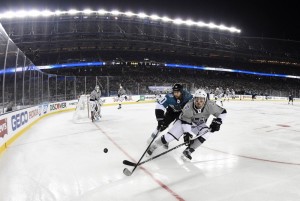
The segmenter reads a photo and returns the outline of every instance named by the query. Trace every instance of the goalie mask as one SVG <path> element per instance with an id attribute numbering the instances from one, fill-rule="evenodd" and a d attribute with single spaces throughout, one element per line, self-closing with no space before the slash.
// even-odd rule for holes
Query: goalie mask
<path id="1" fill-rule="evenodd" d="M 197 109 L 202 109 L 204 106 L 207 98 L 207 94 L 204 90 L 200 89 L 199 89 L 195 92 L 194 97 L 194 104 Z"/>
<path id="2" fill-rule="evenodd" d="M 99 92 L 100 90 L 100 88 L 97 84 L 95 87 L 96 92 Z"/>

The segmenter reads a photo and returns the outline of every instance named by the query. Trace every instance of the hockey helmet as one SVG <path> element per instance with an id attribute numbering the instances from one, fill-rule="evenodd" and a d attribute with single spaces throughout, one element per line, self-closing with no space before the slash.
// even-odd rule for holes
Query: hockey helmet
<path id="1" fill-rule="evenodd" d="M 172 88 L 173 92 L 175 91 L 179 91 L 182 92 L 183 90 L 183 85 L 178 83 L 175 83 Z"/>
<path id="2" fill-rule="evenodd" d="M 204 90 L 200 89 L 196 90 L 196 91 L 194 95 L 195 98 L 204 98 L 206 101 L 207 95 L 207 94 Z"/>
<path id="3" fill-rule="evenodd" d="M 198 109 L 203 107 L 207 99 L 207 94 L 204 90 L 200 89 L 199 89 L 195 92 L 194 97 L 194 103 L 195 105 Z"/>

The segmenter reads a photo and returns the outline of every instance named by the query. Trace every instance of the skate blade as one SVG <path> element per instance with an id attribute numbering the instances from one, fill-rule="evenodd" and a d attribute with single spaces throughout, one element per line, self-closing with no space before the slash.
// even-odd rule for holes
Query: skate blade
<path id="1" fill-rule="evenodd" d="M 184 155 L 181 155 L 181 159 L 185 162 L 190 162 L 191 160 Z"/>

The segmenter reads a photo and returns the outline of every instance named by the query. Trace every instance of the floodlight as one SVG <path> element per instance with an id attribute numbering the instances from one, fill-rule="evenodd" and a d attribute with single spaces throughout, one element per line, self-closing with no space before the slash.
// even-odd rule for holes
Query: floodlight
<path id="1" fill-rule="evenodd" d="M 197 23 L 191 20 L 187 20 L 186 22 L 185 20 L 185 24 L 189 25 L 187 26 L 191 26 Z"/>
<path id="2" fill-rule="evenodd" d="M 80 12 L 74 9 L 70 9 L 68 12 L 68 14 L 73 15 L 77 14 L 78 13 Z"/>
<path id="3" fill-rule="evenodd" d="M 32 17 L 36 17 L 42 14 L 41 13 L 41 12 L 37 10 L 31 10 L 28 12 L 28 16 Z"/>
<path id="4" fill-rule="evenodd" d="M 206 26 L 206 24 L 204 22 L 200 21 L 198 23 L 197 21 L 197 26 L 202 27 Z"/>
<path id="5" fill-rule="evenodd" d="M 161 18 L 163 20 L 161 21 L 168 22 L 173 20 L 168 17 L 165 16 Z"/>
<path id="6" fill-rule="evenodd" d="M 45 10 L 41 12 L 41 15 L 45 17 L 47 17 L 53 15 L 53 12 L 52 12 L 48 10 Z"/>
<path id="7" fill-rule="evenodd" d="M 112 11 L 111 12 L 112 15 L 117 15 L 121 14 L 118 10 L 114 10 Z"/>
<path id="8" fill-rule="evenodd" d="M 90 9 L 86 9 L 82 11 L 84 12 L 83 13 L 88 15 L 94 12 Z"/>
<path id="9" fill-rule="evenodd" d="M 19 18 L 23 18 L 29 15 L 28 14 L 25 10 L 20 10 L 21 11 L 17 11 L 15 14 L 15 16 Z"/>
<path id="10" fill-rule="evenodd" d="M 217 25 L 213 23 L 209 23 L 208 26 L 210 28 L 217 28 L 218 26 Z"/>
<path id="11" fill-rule="evenodd" d="M 125 15 L 129 17 L 133 16 L 135 14 L 130 11 L 126 11 L 128 12 L 125 12 Z"/>
<path id="12" fill-rule="evenodd" d="M 57 10 L 53 13 L 58 16 L 64 13 L 64 11 Z"/>
<path id="13" fill-rule="evenodd" d="M 145 18 L 149 16 L 144 13 L 139 13 L 137 16 L 141 18 Z"/>
<path id="14" fill-rule="evenodd" d="M 229 29 L 225 26 L 221 24 L 219 27 L 219 29 L 223 30 L 227 30 Z"/>
<path id="15" fill-rule="evenodd" d="M 9 12 L 5 12 L 2 17 L 5 18 L 10 19 L 15 17 L 15 13 L 11 11 L 7 11 Z"/>
<path id="16" fill-rule="evenodd" d="M 101 10 L 98 10 L 98 14 L 103 15 L 109 12 L 103 9 L 99 9 Z"/>
<path id="17" fill-rule="evenodd" d="M 178 24 L 179 25 L 184 23 L 184 21 L 182 19 L 178 18 L 174 20 L 173 21 L 174 24 Z"/>
<path id="18" fill-rule="evenodd" d="M 155 15 L 151 15 L 150 18 L 154 20 L 157 20 L 161 18 L 159 16 L 154 14 Z"/>

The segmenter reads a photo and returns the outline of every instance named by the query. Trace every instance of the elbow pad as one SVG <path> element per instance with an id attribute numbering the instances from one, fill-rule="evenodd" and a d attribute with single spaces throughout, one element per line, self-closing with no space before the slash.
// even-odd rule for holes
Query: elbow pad
<path id="1" fill-rule="evenodd" d="M 155 113 L 157 121 L 162 120 L 164 120 L 164 111 L 160 109 L 155 109 Z"/>

